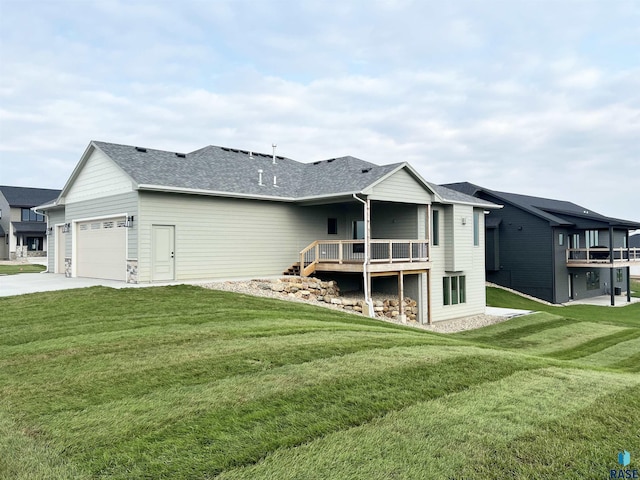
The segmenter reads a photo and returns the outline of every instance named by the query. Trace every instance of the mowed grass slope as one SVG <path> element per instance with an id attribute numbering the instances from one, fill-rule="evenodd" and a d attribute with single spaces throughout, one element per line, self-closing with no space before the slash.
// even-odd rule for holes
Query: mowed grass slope
<path id="1" fill-rule="evenodd" d="M 607 315 L 594 314 L 594 322 L 550 312 L 525 317 L 471 332 L 444 336 L 300 304 L 242 296 L 187 286 L 116 290 L 97 288 L 0 298 L 0 478 L 375 478 L 605 478 L 616 465 L 615 456 L 621 448 L 640 454 L 640 378 L 637 354 L 640 317 L 621 309 L 606 309 Z"/>

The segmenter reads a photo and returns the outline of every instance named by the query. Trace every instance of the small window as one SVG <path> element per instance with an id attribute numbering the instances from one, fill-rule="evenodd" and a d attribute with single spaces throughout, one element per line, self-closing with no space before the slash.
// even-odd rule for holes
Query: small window
<path id="1" fill-rule="evenodd" d="M 435 209 L 432 213 L 432 245 L 434 246 L 438 246 L 439 244 L 439 211 Z"/>
<path id="2" fill-rule="evenodd" d="M 453 276 L 455 277 L 451 277 L 451 298 L 452 302 L 450 302 L 454 305 L 459 303 L 458 281 L 458 277 Z"/>
<path id="3" fill-rule="evenodd" d="M 590 230 L 586 231 L 586 243 L 587 247 L 595 247 L 599 245 L 599 234 L 598 230 Z"/>
<path id="4" fill-rule="evenodd" d="M 336 235 L 338 232 L 338 227 L 337 218 L 328 218 L 327 223 L 327 233 L 330 235 Z"/>
<path id="5" fill-rule="evenodd" d="M 477 211 L 475 211 L 473 217 L 473 228 L 474 242 L 474 246 L 479 246 L 480 242 L 480 231 L 479 227 L 480 221 L 480 213 Z"/>
<path id="6" fill-rule="evenodd" d="M 450 277 L 443 277 L 443 304 L 445 305 L 449 305 L 451 304 L 450 297 Z"/>
<path id="7" fill-rule="evenodd" d="M 563 246 L 564 244 L 564 235 L 563 233 L 559 233 L 558 238 L 558 244 L 559 246 Z"/>
<path id="8" fill-rule="evenodd" d="M 460 276 L 459 279 L 459 285 L 460 303 L 466 303 L 466 283 L 465 276 Z"/>

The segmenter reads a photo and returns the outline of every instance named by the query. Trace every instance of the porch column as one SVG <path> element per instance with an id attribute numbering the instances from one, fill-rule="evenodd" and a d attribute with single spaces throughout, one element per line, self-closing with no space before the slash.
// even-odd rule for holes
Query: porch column
<path id="1" fill-rule="evenodd" d="M 399 318 L 401 322 L 406 323 L 406 317 L 404 307 L 404 279 L 403 270 L 398 273 L 398 284 L 399 306 Z"/>
<path id="2" fill-rule="evenodd" d="M 630 266 L 626 266 L 626 273 L 627 293 L 627 302 L 630 303 L 631 301 L 631 281 L 630 270 Z"/>
<path id="3" fill-rule="evenodd" d="M 611 225 L 609 228 L 609 242 L 610 268 L 610 290 L 611 306 L 615 306 L 615 300 L 614 279 L 614 267 L 613 269 L 614 261 L 614 247 L 613 243 L 614 239 L 613 232 L 613 228 Z"/>

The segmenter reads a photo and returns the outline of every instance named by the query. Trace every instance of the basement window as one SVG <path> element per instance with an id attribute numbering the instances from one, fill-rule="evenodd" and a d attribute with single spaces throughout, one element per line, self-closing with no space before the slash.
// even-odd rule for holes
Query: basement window
<path id="1" fill-rule="evenodd" d="M 332 235 L 337 235 L 338 231 L 338 227 L 337 218 L 328 218 L 327 221 L 327 234 Z"/>
<path id="2" fill-rule="evenodd" d="M 466 303 L 466 276 L 462 275 L 457 276 L 447 276 L 443 277 L 443 305 L 453 305 Z"/>

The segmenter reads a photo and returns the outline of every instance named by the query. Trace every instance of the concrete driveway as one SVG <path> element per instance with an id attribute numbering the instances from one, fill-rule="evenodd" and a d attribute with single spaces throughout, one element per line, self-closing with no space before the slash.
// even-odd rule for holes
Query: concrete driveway
<path id="1" fill-rule="evenodd" d="M 15 275 L 0 275 L 0 297 L 7 296 L 11 296 L 31 293 L 79 288 L 95 286 L 105 286 L 113 288 L 126 288 L 135 287 L 139 286 L 118 281 L 86 278 L 65 278 L 63 274 L 43 273 L 27 273 Z"/>

